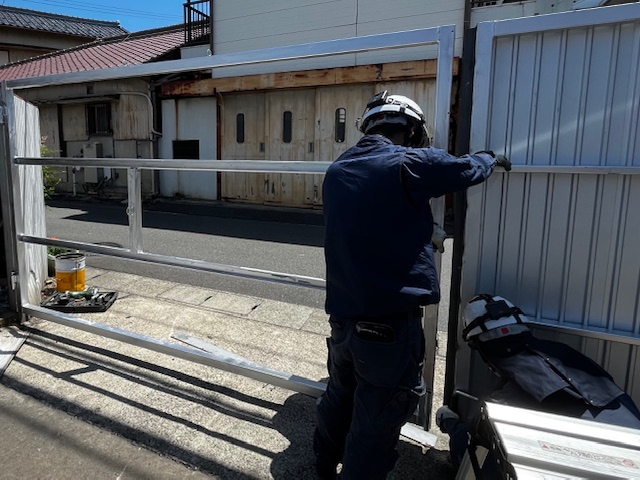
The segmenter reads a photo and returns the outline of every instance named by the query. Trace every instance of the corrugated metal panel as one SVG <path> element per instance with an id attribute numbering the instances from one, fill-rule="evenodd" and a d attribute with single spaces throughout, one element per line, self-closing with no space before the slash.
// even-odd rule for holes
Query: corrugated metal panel
<path id="1" fill-rule="evenodd" d="M 37 236 L 46 236 L 44 195 L 43 190 L 42 167 L 36 166 L 27 166 L 18 170 L 21 196 L 20 200 L 23 216 L 21 221 L 24 231 L 19 233 Z M 13 120 L 10 124 L 12 141 L 15 147 L 15 156 L 40 157 L 40 139 L 39 116 L 38 108 L 16 96 L 11 96 L 8 107 Z M 24 245 L 22 252 L 25 257 L 20 259 L 20 274 L 29 278 L 21 280 L 23 285 L 27 284 L 28 288 L 26 292 L 21 292 L 23 301 L 27 300 L 32 303 L 39 304 L 41 299 L 41 291 L 47 276 L 47 248 L 40 245 Z"/>
<path id="2" fill-rule="evenodd" d="M 471 150 L 491 149 L 508 155 L 516 165 L 510 174 L 497 173 L 483 186 L 469 190 L 462 291 L 462 306 L 477 292 L 494 292 L 512 300 L 536 321 L 579 329 L 573 336 L 577 346 L 609 370 L 622 387 L 640 401 L 640 385 L 633 381 L 640 340 L 640 255 L 636 252 L 640 243 L 640 176 L 631 168 L 628 174 L 579 173 L 579 167 L 640 167 L 640 79 L 640 9 L 633 10 L 637 15 L 621 23 L 606 23 L 608 13 L 622 6 L 603 10 L 597 20 L 605 24 L 581 26 L 582 12 L 556 16 L 558 26 L 566 18 L 566 27 L 542 32 L 544 18 L 530 19 L 532 32 L 526 32 L 526 19 L 517 21 L 522 33 L 493 37 L 494 24 L 481 24 L 479 30 Z M 473 357 L 462 348 L 456 382 L 459 387 L 480 388 L 471 379 Z M 531 173 L 517 166 L 549 166 L 549 172 Z M 565 166 L 563 173 L 551 173 L 552 167 Z M 508 22 L 500 22 L 501 29 L 508 29 Z"/>

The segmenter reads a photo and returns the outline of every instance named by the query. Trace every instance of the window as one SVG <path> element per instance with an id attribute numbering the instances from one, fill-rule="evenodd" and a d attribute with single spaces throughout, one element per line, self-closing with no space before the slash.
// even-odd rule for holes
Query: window
<path id="1" fill-rule="evenodd" d="M 236 142 L 242 144 L 245 140 L 245 117 L 243 113 L 238 113 L 236 117 Z"/>
<path id="2" fill-rule="evenodd" d="M 199 140 L 174 140 L 172 144 L 173 146 L 173 159 L 200 159 L 199 148 Z"/>
<path id="3" fill-rule="evenodd" d="M 292 139 L 292 111 L 285 111 L 283 115 L 283 143 L 291 143 Z"/>
<path id="4" fill-rule="evenodd" d="M 90 135 L 109 135 L 112 133 L 111 124 L 111 103 L 97 103 L 87 105 L 86 109 L 87 119 L 87 133 Z"/>
<path id="5" fill-rule="evenodd" d="M 344 143 L 346 134 L 346 108 L 338 108 L 335 112 L 335 128 L 334 126 L 335 134 L 335 142 L 340 143 Z"/>

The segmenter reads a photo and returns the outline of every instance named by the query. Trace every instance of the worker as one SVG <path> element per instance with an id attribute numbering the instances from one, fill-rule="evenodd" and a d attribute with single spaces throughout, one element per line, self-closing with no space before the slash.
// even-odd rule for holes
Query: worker
<path id="1" fill-rule="evenodd" d="M 480 294 L 471 299 L 463 313 L 464 328 L 461 336 L 471 348 L 478 352 L 491 371 L 499 377 L 498 384 L 485 400 L 497 403 L 616 425 L 640 429 L 640 412 L 630 396 L 616 384 L 610 374 L 595 362 L 570 346 L 561 342 L 536 338 L 528 327 L 530 320 L 517 306 L 502 297 L 488 294 Z M 476 440 L 473 427 L 478 421 L 478 417 L 464 421 L 446 405 L 436 411 L 436 422 L 442 432 L 450 435 L 450 453 L 452 462 L 458 467 L 469 446 L 469 440 Z M 489 458 L 482 467 L 483 478 L 498 478 L 487 472 L 496 470 L 495 460 Z"/>
<path id="2" fill-rule="evenodd" d="M 382 480 L 393 468 L 397 459 L 396 446 L 402 425 L 414 414 L 420 398 L 426 391 L 423 373 L 425 347 L 421 309 L 425 305 L 438 303 L 440 294 L 432 241 L 434 225 L 429 200 L 481 183 L 491 175 L 496 165 L 511 169 L 506 157 L 487 152 L 455 157 L 440 149 L 429 147 L 429 135 L 422 110 L 413 100 L 401 95 L 389 95 L 385 90 L 371 98 L 358 125 L 364 135 L 359 142 L 344 153 L 328 168 L 323 185 L 323 207 L 325 223 L 326 311 L 330 314 L 331 336 L 327 340 L 329 381 L 325 392 L 318 401 L 314 447 L 319 478 Z M 341 463 L 340 477 L 335 472 Z"/>

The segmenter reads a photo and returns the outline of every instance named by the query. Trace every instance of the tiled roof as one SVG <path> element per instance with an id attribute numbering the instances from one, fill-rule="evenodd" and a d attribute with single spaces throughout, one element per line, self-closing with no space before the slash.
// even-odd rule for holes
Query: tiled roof
<path id="1" fill-rule="evenodd" d="M 0 26 L 19 28 L 72 35 L 91 38 L 104 38 L 126 34 L 128 31 L 119 26 L 119 22 L 112 22 L 61 15 L 25 9 L 5 6 L 0 6 Z"/>
<path id="2" fill-rule="evenodd" d="M 133 65 L 146 63 L 178 47 L 184 43 L 184 31 L 182 25 L 162 29 L 138 32 L 124 36 L 106 40 L 100 40 L 77 47 L 48 54 L 0 67 L 0 80 L 8 80 L 99 69 L 128 65 Z"/>

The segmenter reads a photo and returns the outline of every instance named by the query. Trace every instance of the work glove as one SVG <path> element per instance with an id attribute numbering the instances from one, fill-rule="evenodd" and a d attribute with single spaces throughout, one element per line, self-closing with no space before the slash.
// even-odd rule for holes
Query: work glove
<path id="1" fill-rule="evenodd" d="M 434 222 L 433 227 L 433 233 L 431 239 L 434 251 L 444 253 L 445 249 L 444 248 L 444 241 L 447 235 L 445 230 L 438 224 Z"/>
<path id="2" fill-rule="evenodd" d="M 512 166 L 511 161 L 506 157 L 503 155 L 499 154 L 494 157 L 496 160 L 496 165 L 497 165 L 505 169 L 505 171 L 509 172 L 511 170 Z"/>
<path id="3" fill-rule="evenodd" d="M 493 151 L 489 150 L 484 150 L 475 153 L 483 153 L 491 155 L 496 161 L 496 165 L 497 165 L 505 169 L 506 172 L 510 171 L 512 166 L 511 162 L 508 158 L 503 155 L 499 154 L 496 155 Z"/>

